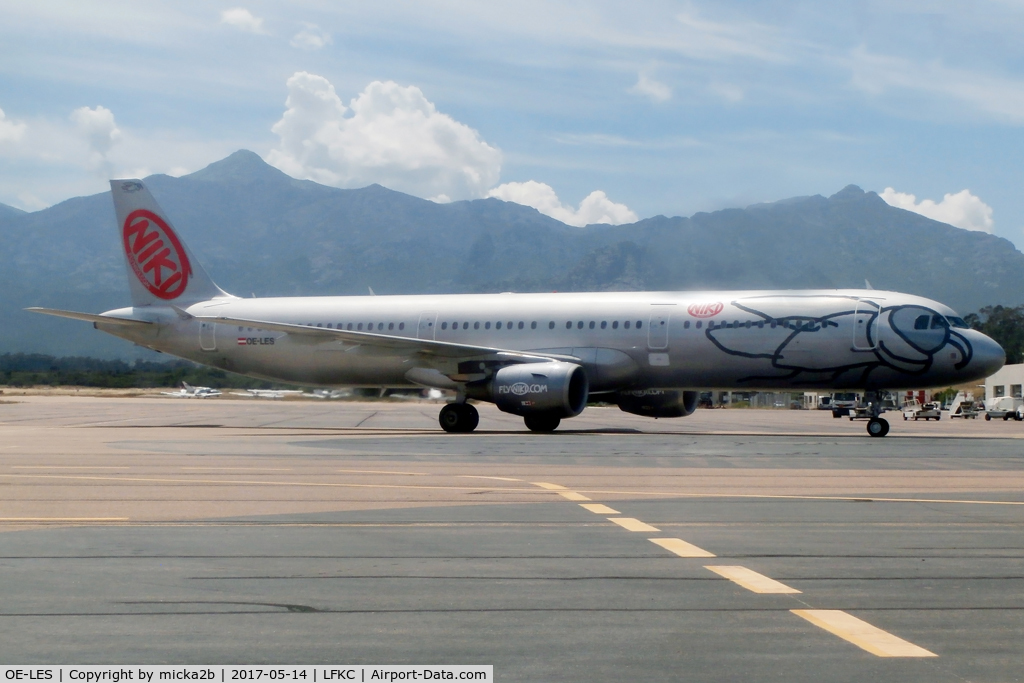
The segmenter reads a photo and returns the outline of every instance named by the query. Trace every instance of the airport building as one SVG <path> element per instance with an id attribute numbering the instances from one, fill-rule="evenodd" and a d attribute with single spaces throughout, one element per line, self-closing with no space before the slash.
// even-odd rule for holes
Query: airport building
<path id="1" fill-rule="evenodd" d="M 1024 364 L 1008 364 L 985 380 L 985 399 L 991 399 L 1007 396 L 1017 398 L 1024 398 L 1022 391 L 1024 384 Z"/>

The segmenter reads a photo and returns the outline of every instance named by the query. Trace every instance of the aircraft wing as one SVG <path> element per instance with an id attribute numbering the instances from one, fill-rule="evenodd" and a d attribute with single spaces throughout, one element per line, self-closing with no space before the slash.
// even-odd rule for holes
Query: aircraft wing
<path id="1" fill-rule="evenodd" d="M 197 320 L 233 325 L 238 325 L 286 333 L 290 335 L 323 341 L 343 341 L 355 344 L 393 349 L 406 352 L 453 359 L 495 355 L 518 362 L 539 362 L 555 360 L 579 363 L 581 359 L 571 356 L 558 354 L 536 353 L 390 335 L 315 327 L 286 323 L 214 316 L 196 316 Z"/>
<path id="2" fill-rule="evenodd" d="M 61 317 L 86 321 L 88 322 L 129 326 L 138 325 L 151 325 L 151 322 L 141 320 L 85 313 L 55 309 L 36 307 L 29 307 L 24 310 L 32 312 Z"/>

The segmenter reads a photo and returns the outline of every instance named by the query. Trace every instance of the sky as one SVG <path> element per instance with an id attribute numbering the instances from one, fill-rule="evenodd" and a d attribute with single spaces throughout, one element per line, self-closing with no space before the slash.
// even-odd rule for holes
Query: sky
<path id="1" fill-rule="evenodd" d="M 525 204 L 570 224 L 626 223 L 661 214 L 675 216 L 814 194 L 831 195 L 851 183 L 879 193 L 889 203 L 960 227 L 994 233 L 1024 247 L 1024 195 L 1018 188 L 1024 135 L 1024 2 L 1019 1 L 711 2 L 579 2 L 426 0 L 361 2 L 300 0 L 281 2 L 0 0 L 0 202 L 29 211 L 106 189 L 106 178 L 191 173 L 239 149 L 249 149 L 292 176 L 346 188 L 381 185 L 439 202 L 492 196 Z"/>

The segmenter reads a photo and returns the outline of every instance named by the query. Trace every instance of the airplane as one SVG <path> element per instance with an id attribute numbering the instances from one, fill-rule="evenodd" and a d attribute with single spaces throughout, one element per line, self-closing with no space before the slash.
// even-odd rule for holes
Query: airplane
<path id="1" fill-rule="evenodd" d="M 231 392 L 232 395 L 253 398 L 280 399 L 288 395 L 303 395 L 302 390 L 273 390 L 251 389 L 247 389 L 242 392 Z"/>
<path id="2" fill-rule="evenodd" d="M 207 387 L 203 387 L 193 386 L 183 381 L 182 388 L 174 392 L 159 392 L 163 395 L 178 398 L 206 398 L 220 396 L 222 392 L 218 390 Z"/>
<path id="3" fill-rule="evenodd" d="M 440 410 L 439 425 L 447 432 L 473 432 L 480 416 L 469 400 L 491 402 L 504 412 L 521 416 L 530 431 L 553 432 L 563 419 L 578 416 L 592 399 L 616 404 L 625 412 L 656 418 L 681 417 L 694 413 L 701 389 L 758 390 L 830 390 L 863 392 L 869 407 L 868 435 L 881 438 L 890 431 L 879 399 L 883 391 L 959 385 L 991 375 L 1006 362 L 1002 347 L 971 328 L 950 307 L 924 297 L 872 289 L 731 291 L 697 291 L 241 298 L 226 293 L 213 282 L 140 179 L 110 180 L 119 236 L 127 270 L 132 306 L 95 314 L 35 307 L 30 311 L 92 322 L 95 328 L 152 349 L 255 378 L 322 387 L 426 387 L 454 392 L 455 399 Z"/>

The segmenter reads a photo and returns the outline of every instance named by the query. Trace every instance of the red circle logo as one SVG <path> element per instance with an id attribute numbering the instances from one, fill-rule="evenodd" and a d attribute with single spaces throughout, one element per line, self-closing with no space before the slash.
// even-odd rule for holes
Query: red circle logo
<path id="1" fill-rule="evenodd" d="M 156 297 L 166 300 L 174 299 L 184 293 L 191 275 L 191 267 L 183 246 L 170 226 L 160 217 L 149 210 L 139 209 L 128 214 L 123 226 L 123 246 L 129 263 L 140 282 Z"/>
<path id="2" fill-rule="evenodd" d="M 690 315 L 697 318 L 707 318 L 712 317 L 720 313 L 724 307 L 722 303 L 717 302 L 715 303 L 707 303 L 690 305 L 687 310 Z"/>

